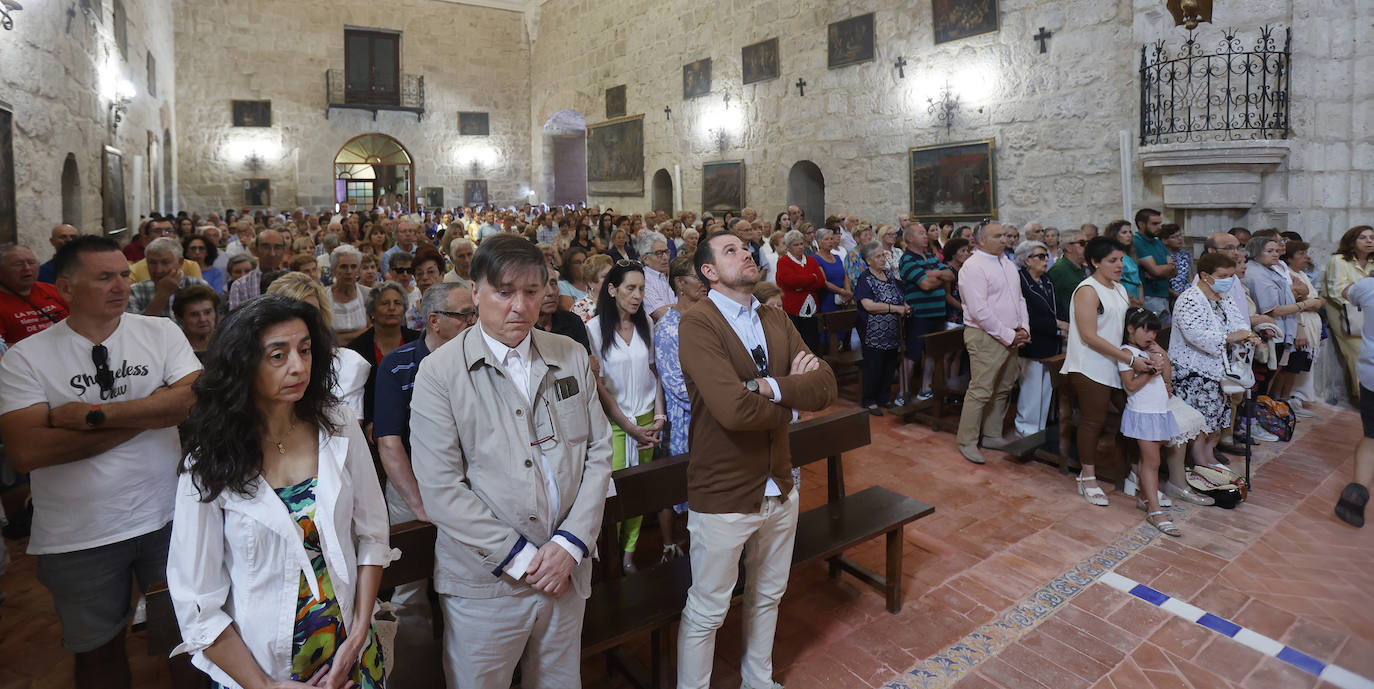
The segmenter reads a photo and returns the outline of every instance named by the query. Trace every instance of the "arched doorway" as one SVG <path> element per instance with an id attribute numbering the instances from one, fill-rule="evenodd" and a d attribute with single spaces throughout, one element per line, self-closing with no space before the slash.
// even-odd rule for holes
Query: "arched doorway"
<path id="1" fill-rule="evenodd" d="M 554 113 L 543 126 L 545 173 L 544 177 L 545 197 L 555 204 L 579 203 L 587 200 L 586 118 L 579 111 L 564 109 Z"/>
<path id="2" fill-rule="evenodd" d="M 399 201 L 405 210 L 414 209 L 414 167 L 412 159 L 405 147 L 393 138 L 382 134 L 372 133 L 358 136 L 345 143 L 334 159 L 335 201 L 340 203 L 347 201 L 352 208 L 365 210 L 380 206 L 391 206 Z"/>
<path id="3" fill-rule="evenodd" d="M 797 205 L 803 210 L 806 220 L 821 228 L 825 218 L 825 183 L 823 174 L 816 164 L 808 160 L 803 160 L 794 164 L 789 171 L 787 201 L 788 205 Z"/>
<path id="4" fill-rule="evenodd" d="M 672 176 L 666 169 L 659 169 L 654 174 L 652 181 L 652 190 L 651 201 L 652 209 L 665 211 L 670 215 L 676 215 L 673 203 L 674 199 Z"/>
<path id="5" fill-rule="evenodd" d="M 82 225 L 82 215 L 79 173 L 74 153 L 68 153 L 63 164 L 61 175 L 62 223 L 81 229 Z"/>

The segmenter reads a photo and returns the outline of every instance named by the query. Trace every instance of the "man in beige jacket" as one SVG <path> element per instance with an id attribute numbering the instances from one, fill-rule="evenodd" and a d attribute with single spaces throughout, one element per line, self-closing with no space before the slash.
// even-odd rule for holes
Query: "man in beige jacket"
<path id="1" fill-rule="evenodd" d="M 415 381 L 411 417 L 412 464 L 429 519 L 438 527 L 434 580 L 445 618 L 445 670 L 448 686 L 466 689 L 508 689 L 517 662 L 521 662 L 525 689 L 579 687 L 581 626 L 592 573 L 592 551 L 600 527 L 611 469 L 610 428 L 599 402 L 585 349 L 571 339 L 534 329 L 547 285 L 546 265 L 540 249 L 516 235 L 497 235 L 482 242 L 471 263 L 480 321 L 425 358 Z"/>

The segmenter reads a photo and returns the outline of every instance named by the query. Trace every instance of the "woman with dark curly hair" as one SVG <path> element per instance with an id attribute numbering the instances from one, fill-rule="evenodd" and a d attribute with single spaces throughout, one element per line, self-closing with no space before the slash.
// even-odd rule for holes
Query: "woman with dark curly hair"
<path id="1" fill-rule="evenodd" d="M 370 622 L 383 568 L 400 554 L 390 548 L 386 508 L 366 442 L 357 423 L 331 394 L 331 332 L 314 306 L 282 296 L 266 294 L 231 313 L 213 339 L 206 368 L 194 387 L 198 399 L 187 420 L 167 571 L 168 584 L 184 642 L 176 651 L 192 653 L 192 662 L 211 677 L 217 687 L 383 687 L 383 657 Z"/>

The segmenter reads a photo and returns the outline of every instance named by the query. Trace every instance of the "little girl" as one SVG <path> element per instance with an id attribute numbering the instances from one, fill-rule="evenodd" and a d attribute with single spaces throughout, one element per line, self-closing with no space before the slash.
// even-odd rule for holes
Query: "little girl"
<path id="1" fill-rule="evenodd" d="M 1168 406 L 1172 390 L 1171 366 L 1166 354 L 1155 340 L 1163 324 L 1155 313 L 1141 308 L 1132 308 L 1125 316 L 1125 345 L 1121 348 L 1132 355 L 1132 363 L 1137 356 L 1151 359 L 1155 372 L 1136 373 L 1129 364 L 1117 363 L 1128 398 L 1121 420 L 1122 435 L 1138 440 L 1140 451 L 1140 465 L 1138 473 L 1142 498 L 1138 498 L 1140 506 L 1147 511 L 1146 521 L 1166 535 L 1177 537 L 1182 535 L 1175 525 L 1167 519 L 1168 512 L 1161 508 L 1158 489 L 1161 444 L 1179 434 L 1179 426 Z"/>

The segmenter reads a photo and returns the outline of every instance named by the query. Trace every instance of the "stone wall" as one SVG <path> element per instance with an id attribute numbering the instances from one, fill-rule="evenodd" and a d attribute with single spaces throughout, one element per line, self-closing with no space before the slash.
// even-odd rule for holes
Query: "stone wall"
<path id="1" fill-rule="evenodd" d="M 49 230 L 63 218 L 62 171 L 69 153 L 76 163 L 79 184 L 73 191 L 83 233 L 100 233 L 102 216 L 101 187 L 102 152 L 107 145 L 122 151 L 128 222 L 134 226 L 152 210 L 174 207 L 175 171 L 158 166 L 156 188 L 149 176 L 150 139 L 157 139 L 150 153 L 161 162 L 165 139 L 175 139 L 175 63 L 171 31 L 173 0 L 122 0 L 127 23 L 125 57 L 115 44 L 114 0 L 90 0 L 91 15 L 84 14 L 79 3 L 30 2 L 13 14 L 14 29 L 0 32 L 0 97 L 13 112 L 18 240 L 45 260 L 50 257 Z M 132 82 L 135 94 L 116 131 L 110 127 L 109 107 L 114 84 L 126 79 Z M 150 51 L 156 63 L 157 96 L 149 95 L 147 59 Z M 172 172 L 173 182 L 168 185 L 165 173 Z"/>
<path id="2" fill-rule="evenodd" d="M 1120 130 L 1133 131 L 1136 120 L 1131 5 L 1123 0 L 1001 0 L 1001 31 L 934 46 L 930 3 L 910 1 L 746 0 L 730 3 L 704 3 L 687 0 L 550 0 L 540 8 L 540 36 L 533 50 L 531 124 L 534 134 L 555 111 L 577 109 L 591 124 L 604 120 L 604 88 L 627 83 L 628 114 L 645 114 L 645 197 L 589 199 L 620 208 L 646 208 L 654 172 L 681 165 L 682 208 L 700 208 L 703 161 L 745 160 L 748 205 L 772 214 L 785 205 L 789 169 L 800 160 L 814 161 L 826 179 L 827 213 L 848 212 L 889 223 L 908 206 L 908 148 L 984 138 L 995 138 L 1000 217 L 1020 223 L 1034 219 L 1063 226 L 1121 215 Z M 827 70 L 827 24 L 871 11 L 876 12 L 877 56 L 873 62 Z M 780 78 L 742 86 L 741 47 L 773 37 L 780 38 Z M 688 101 L 682 99 L 682 65 L 706 57 L 713 58 L 711 94 Z M 927 109 L 947 83 L 962 105 L 948 132 Z M 1043 55 L 1032 37 L 1042 26 L 1054 33 Z M 724 151 L 709 132 L 720 125 L 729 132 Z M 537 145 L 534 169 L 541 172 L 549 167 Z M 899 55 L 907 60 L 904 79 L 893 65 Z M 805 96 L 798 94 L 797 78 L 806 79 Z"/>
<path id="3" fill-rule="evenodd" d="M 400 0 L 382 3 L 346 0 L 178 0 L 176 16 L 179 114 L 183 123 L 180 154 L 182 207 L 198 210 L 243 206 L 242 179 L 268 178 L 272 186 L 273 207 L 330 207 L 334 201 L 333 157 L 353 137 L 372 132 L 389 135 L 405 146 L 415 163 L 415 188 L 443 186 L 447 205 L 461 203 L 465 179 L 486 179 L 493 199 L 510 201 L 527 196 L 530 184 L 529 51 L 521 13 L 426 0 Z M 401 72 L 424 76 L 425 111 L 421 120 L 409 112 L 334 110 L 326 117 L 326 70 L 344 68 L 344 27 L 401 31 Z M 271 128 L 236 128 L 231 125 L 231 100 L 272 100 Z M 458 136 L 457 111 L 489 111 L 491 136 Z M 264 163 L 255 172 L 244 161 L 255 151 Z"/>

